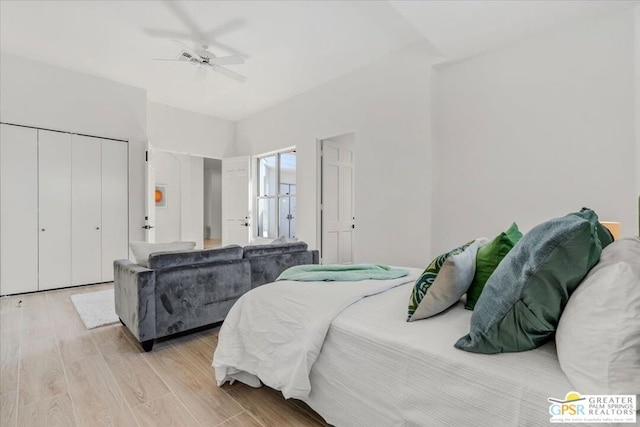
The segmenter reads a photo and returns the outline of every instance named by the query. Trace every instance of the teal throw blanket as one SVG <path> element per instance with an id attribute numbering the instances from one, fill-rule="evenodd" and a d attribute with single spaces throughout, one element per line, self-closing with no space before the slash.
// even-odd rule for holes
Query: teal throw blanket
<path id="1" fill-rule="evenodd" d="M 388 266 L 375 264 L 330 265 L 301 265 L 292 267 L 284 271 L 275 281 L 287 280 L 296 281 L 358 281 L 370 279 L 378 280 L 395 279 L 408 275 L 409 271 L 405 269 L 393 268 Z"/>

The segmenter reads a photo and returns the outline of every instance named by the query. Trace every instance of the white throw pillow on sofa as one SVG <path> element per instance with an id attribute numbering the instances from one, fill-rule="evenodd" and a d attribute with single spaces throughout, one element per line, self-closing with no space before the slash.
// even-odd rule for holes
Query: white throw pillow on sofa
<path id="1" fill-rule="evenodd" d="M 283 235 L 282 235 L 272 241 L 271 244 L 278 244 L 295 243 L 299 241 L 298 238 L 294 237 L 287 237 Z"/>
<path id="2" fill-rule="evenodd" d="M 129 245 L 137 264 L 148 267 L 148 259 L 150 254 L 158 252 L 189 250 L 194 250 L 196 243 L 192 241 L 176 241 L 168 243 L 152 243 L 137 241 L 132 241 Z"/>
<path id="3" fill-rule="evenodd" d="M 560 365 L 570 381 L 578 392 L 586 394 L 634 394 L 640 397 L 640 238 L 630 238 L 615 241 L 603 250 L 600 261 L 589 273 L 571 296 L 560 319 L 556 334 L 556 344 Z"/>

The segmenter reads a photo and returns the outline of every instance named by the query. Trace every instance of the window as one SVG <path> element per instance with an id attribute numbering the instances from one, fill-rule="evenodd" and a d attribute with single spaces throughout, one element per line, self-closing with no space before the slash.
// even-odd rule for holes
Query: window
<path id="1" fill-rule="evenodd" d="M 280 236 L 291 237 L 296 237 L 296 151 L 292 150 L 264 156 L 258 158 L 257 173 L 258 178 L 257 189 L 257 236 L 265 238 L 276 238 Z"/>

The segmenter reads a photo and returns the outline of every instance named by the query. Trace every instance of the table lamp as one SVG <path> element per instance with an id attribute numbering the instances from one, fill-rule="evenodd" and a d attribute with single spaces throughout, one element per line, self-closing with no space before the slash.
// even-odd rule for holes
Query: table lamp
<path id="1" fill-rule="evenodd" d="M 620 237 L 620 222 L 605 221 L 601 221 L 602 226 L 603 225 L 610 231 L 614 238 L 614 240 L 618 240 Z"/>

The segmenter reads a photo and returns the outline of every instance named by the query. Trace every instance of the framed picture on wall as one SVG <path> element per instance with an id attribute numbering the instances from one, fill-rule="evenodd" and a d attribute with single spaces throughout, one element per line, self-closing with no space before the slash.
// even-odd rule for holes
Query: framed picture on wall
<path id="1" fill-rule="evenodd" d="M 157 184 L 155 187 L 155 206 L 158 208 L 166 208 L 167 206 L 167 185 L 163 184 Z"/>

